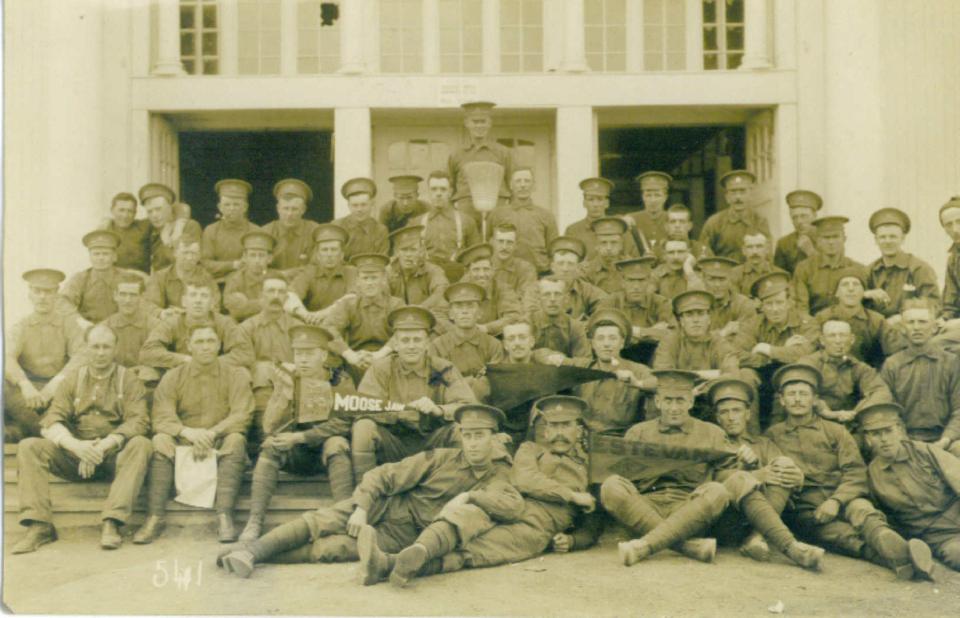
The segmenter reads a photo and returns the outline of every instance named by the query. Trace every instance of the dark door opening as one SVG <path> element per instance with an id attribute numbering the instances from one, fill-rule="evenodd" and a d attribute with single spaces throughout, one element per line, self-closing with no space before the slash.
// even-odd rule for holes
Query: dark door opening
<path id="1" fill-rule="evenodd" d="M 715 190 L 718 175 L 744 166 L 745 158 L 746 130 L 744 126 L 703 126 L 699 127 L 626 128 L 602 128 L 599 132 L 600 165 L 601 175 L 615 183 L 610 210 L 611 214 L 622 214 L 642 209 L 642 196 L 639 184 L 633 180 L 640 173 L 651 170 L 665 171 L 674 177 L 668 204 L 683 203 L 692 209 L 695 235 L 708 216 L 718 210 L 720 199 Z"/>
<path id="2" fill-rule="evenodd" d="M 204 227 L 218 218 L 217 201 L 214 185 L 217 181 L 226 178 L 244 179 L 254 187 L 250 198 L 249 219 L 256 224 L 262 225 L 276 218 L 276 201 L 272 193 L 273 184 L 284 178 L 297 178 L 307 183 L 312 189 L 314 197 L 307 210 L 305 217 L 320 222 L 333 220 L 333 171 L 330 132 L 284 131 L 259 132 L 183 132 L 179 133 L 181 199 L 192 207 L 194 218 Z"/>

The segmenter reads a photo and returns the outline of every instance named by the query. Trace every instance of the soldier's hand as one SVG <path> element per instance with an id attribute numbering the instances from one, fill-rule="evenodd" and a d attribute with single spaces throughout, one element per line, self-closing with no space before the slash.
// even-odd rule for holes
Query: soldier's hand
<path id="1" fill-rule="evenodd" d="M 569 552 L 572 548 L 572 536 L 564 533 L 557 533 L 551 540 L 551 547 L 554 552 L 563 553 Z"/>
<path id="2" fill-rule="evenodd" d="M 885 290 L 878 288 L 864 291 L 864 298 L 872 300 L 877 303 L 886 305 L 891 302 L 891 300 L 888 294 Z"/>
<path id="3" fill-rule="evenodd" d="M 195 442 L 192 447 L 192 451 L 193 455 L 195 461 L 200 461 L 206 459 L 212 452 L 212 448 L 199 442 Z"/>
<path id="4" fill-rule="evenodd" d="M 802 250 L 807 256 L 811 256 L 814 254 L 815 250 L 814 244 L 809 236 L 805 234 L 798 235 L 797 244 L 798 248 Z"/>
<path id="5" fill-rule="evenodd" d="M 804 478 L 803 472 L 795 465 L 784 466 L 775 464 L 770 467 L 772 475 L 768 477 L 771 484 L 777 485 L 790 489 L 799 487 L 802 485 Z"/>
<path id="6" fill-rule="evenodd" d="M 410 408 L 406 408 L 398 413 L 398 419 L 409 424 L 415 425 L 419 422 L 421 413 L 418 410 Z"/>
<path id="7" fill-rule="evenodd" d="M 633 382 L 634 378 L 633 372 L 628 369 L 619 369 L 614 372 L 618 381 L 624 382 L 629 384 Z"/>
<path id="8" fill-rule="evenodd" d="M 360 353 L 349 349 L 344 351 L 341 355 L 346 362 L 354 366 L 359 366 L 361 362 L 362 358 Z"/>
<path id="9" fill-rule="evenodd" d="M 23 380 L 20 384 L 21 393 L 25 400 L 26 405 L 34 409 L 39 409 L 44 406 L 44 402 L 40 393 L 32 383 L 28 380 Z"/>
<path id="10" fill-rule="evenodd" d="M 728 337 L 733 336 L 739 333 L 739 321 L 734 320 L 727 323 L 719 332 L 720 336 L 724 337 Z"/>
<path id="11" fill-rule="evenodd" d="M 952 441 L 949 437 L 944 437 L 934 443 L 938 447 L 945 450 L 951 445 Z"/>
<path id="12" fill-rule="evenodd" d="M 78 472 L 79 476 L 83 479 L 88 479 L 92 477 L 95 472 L 96 466 L 85 461 L 81 461 L 78 467 Z"/>
<path id="13" fill-rule="evenodd" d="M 96 447 L 94 442 L 90 440 L 78 440 L 72 450 L 79 460 L 95 467 L 103 462 L 103 453 Z"/>
<path id="14" fill-rule="evenodd" d="M 835 411 L 835 420 L 840 423 L 847 423 L 853 420 L 856 416 L 856 410 L 841 410 L 839 411 Z"/>
<path id="15" fill-rule="evenodd" d="M 770 357 L 772 356 L 772 347 L 769 343 L 765 343 L 761 342 L 756 344 L 751 351 L 754 354 L 758 354 Z"/>
<path id="16" fill-rule="evenodd" d="M 461 506 L 466 505 L 469 501 L 470 496 L 469 492 L 462 492 L 457 495 L 447 503 L 447 506 Z"/>
<path id="17" fill-rule="evenodd" d="M 819 524 L 825 524 L 835 520 L 839 513 L 840 503 L 836 500 L 831 498 L 822 503 L 814 512 L 815 521 Z"/>
<path id="18" fill-rule="evenodd" d="M 561 366 L 566 358 L 563 354 L 559 353 L 554 353 L 548 355 L 545 360 L 549 364 L 557 367 Z"/>
<path id="19" fill-rule="evenodd" d="M 411 407 L 417 410 L 423 414 L 427 414 L 435 416 L 443 416 L 443 412 L 441 408 L 428 397 L 424 396 L 408 404 Z"/>
<path id="20" fill-rule="evenodd" d="M 802 346 L 806 345 L 810 342 L 802 335 L 796 334 L 798 335 L 793 335 L 786 340 L 785 346 L 789 347 Z"/>
<path id="21" fill-rule="evenodd" d="M 272 443 L 274 447 L 282 451 L 286 451 L 303 442 L 304 440 L 302 433 L 284 432 L 273 436 L 272 439 Z"/>
<path id="22" fill-rule="evenodd" d="M 357 537 L 362 527 L 367 524 L 367 512 L 363 509 L 357 506 L 347 521 L 347 534 L 352 537 Z"/>
<path id="23" fill-rule="evenodd" d="M 305 312 L 302 317 L 304 322 L 310 325 L 317 326 L 321 325 L 325 317 L 323 313 L 319 311 L 314 312 Z"/>
<path id="24" fill-rule="evenodd" d="M 582 508 L 586 513 L 590 513 L 594 511 L 596 507 L 596 501 L 593 495 L 587 492 L 576 492 L 572 495 L 571 502 L 574 504 Z"/>
<path id="25" fill-rule="evenodd" d="M 746 444 L 739 446 L 736 456 L 739 461 L 749 466 L 753 466 L 759 462 L 759 458 L 750 446 Z"/>

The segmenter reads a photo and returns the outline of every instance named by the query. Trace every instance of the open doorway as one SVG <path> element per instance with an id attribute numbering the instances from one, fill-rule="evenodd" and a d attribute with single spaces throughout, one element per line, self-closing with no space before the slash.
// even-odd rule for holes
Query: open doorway
<path id="1" fill-rule="evenodd" d="M 710 126 L 603 128 L 599 129 L 600 174 L 615 183 L 615 190 L 611 197 L 610 213 L 621 214 L 642 209 L 642 199 L 639 184 L 633 180 L 640 173 L 650 170 L 666 171 L 674 177 L 668 204 L 683 203 L 692 209 L 695 235 L 707 218 L 721 207 L 721 199 L 717 190 L 719 176 L 730 170 L 744 167 L 746 158 L 746 127 L 742 125 L 718 125 Z"/>
<path id="2" fill-rule="evenodd" d="M 314 198 L 308 208 L 306 218 L 321 222 L 333 220 L 333 169 L 331 151 L 331 133 L 323 131 L 275 131 L 243 132 L 183 131 L 179 133 L 180 181 L 182 200 L 191 205 L 194 218 L 204 227 L 217 219 L 217 196 L 213 188 L 217 181 L 226 178 L 244 179 L 254 187 L 250 199 L 249 220 L 261 226 L 276 218 L 276 201 L 272 193 L 273 184 L 284 178 L 299 178 L 313 189 Z"/>

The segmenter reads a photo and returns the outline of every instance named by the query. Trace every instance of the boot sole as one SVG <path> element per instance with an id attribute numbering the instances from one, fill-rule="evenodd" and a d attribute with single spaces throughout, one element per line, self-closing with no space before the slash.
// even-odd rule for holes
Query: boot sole
<path id="1" fill-rule="evenodd" d="M 43 537 L 34 545 L 29 548 L 18 549 L 15 547 L 11 553 L 17 555 L 35 552 L 44 545 L 57 541 L 58 537 L 55 529 L 52 529 L 50 535 Z"/>
<path id="2" fill-rule="evenodd" d="M 700 562 L 707 563 L 709 564 L 714 562 L 716 555 L 717 548 L 716 539 L 712 538 L 702 539 L 697 545 L 697 550 L 695 551 L 683 552 L 683 555 Z M 706 548 L 703 552 L 699 549 L 704 547 Z"/>
<path id="3" fill-rule="evenodd" d="M 769 562 L 771 558 L 769 548 L 758 544 L 745 545 L 740 546 L 740 554 L 757 562 Z"/>
<path id="4" fill-rule="evenodd" d="M 391 584 L 396 587 L 401 588 L 408 586 L 415 577 L 420 569 L 426 561 L 426 550 L 419 547 L 416 555 L 419 559 L 419 565 L 414 567 L 408 563 L 414 555 L 411 550 L 415 548 L 413 546 L 407 548 L 398 555 L 396 562 L 389 578 Z"/>
<path id="5" fill-rule="evenodd" d="M 374 550 L 376 543 L 376 533 L 372 526 L 366 525 L 361 528 L 357 538 L 357 544 L 360 566 L 359 572 L 361 584 L 365 586 L 374 585 L 380 581 L 373 566 Z"/>
<path id="6" fill-rule="evenodd" d="M 223 558 L 223 563 L 225 570 L 242 578 L 249 578 L 253 571 L 253 565 L 246 562 L 233 555 L 228 555 Z"/>
<path id="7" fill-rule="evenodd" d="M 165 529 L 165 524 L 161 524 L 157 527 L 156 527 L 151 535 L 146 537 L 139 536 L 139 532 L 133 536 L 132 543 L 140 545 L 150 544 L 160 537 Z"/>
<path id="8" fill-rule="evenodd" d="M 912 565 L 917 574 L 930 581 L 935 581 L 933 574 L 934 570 L 934 564 L 930 547 L 920 539 L 912 539 L 908 541 L 908 549 Z"/>

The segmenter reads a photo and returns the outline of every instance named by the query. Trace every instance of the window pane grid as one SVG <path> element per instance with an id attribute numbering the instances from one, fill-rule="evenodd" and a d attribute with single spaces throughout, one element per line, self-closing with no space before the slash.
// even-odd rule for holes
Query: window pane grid
<path id="1" fill-rule="evenodd" d="M 422 4 L 420 0 L 380 0 L 380 70 L 385 73 L 416 73 L 422 71 L 422 46 L 423 42 L 422 21 Z"/>
<path id="2" fill-rule="evenodd" d="M 543 29 L 542 0 L 502 0 L 500 16 L 501 42 L 501 72 L 543 72 Z"/>
<path id="3" fill-rule="evenodd" d="M 585 0 L 585 41 L 588 64 L 593 71 L 624 71 L 626 62 L 626 29 L 624 25 L 626 6 L 625 0 Z"/>
<path id="4" fill-rule="evenodd" d="M 181 0 L 179 4 L 180 14 L 180 42 L 181 60 L 187 74 L 193 75 L 214 74 L 218 73 L 219 40 L 218 27 L 217 0 Z"/>
<path id="5" fill-rule="evenodd" d="M 340 67 L 340 31 L 339 20 L 335 21 L 330 25 L 323 25 L 321 18 L 321 0 L 299 0 L 297 16 L 298 34 L 297 72 L 301 74 L 328 74 L 336 72 Z"/>
<path id="6" fill-rule="evenodd" d="M 744 49 L 744 0 L 702 0 L 703 14 L 703 34 L 704 68 L 708 70 L 735 70 L 741 65 Z"/>
<path id="7" fill-rule="evenodd" d="M 280 74 L 280 50 L 281 46 L 280 17 L 280 0 L 241 0 L 238 4 L 238 18 L 239 22 L 238 37 L 239 59 L 238 69 L 240 74 Z"/>
<path id="8" fill-rule="evenodd" d="M 671 71 L 686 69 L 686 27 L 685 0 L 644 0 L 643 11 L 643 36 L 644 46 L 643 61 L 644 71 Z"/>
<path id="9" fill-rule="evenodd" d="M 439 35 L 440 71 L 446 73 L 477 73 L 481 71 L 482 31 L 481 17 L 482 7 L 482 0 L 439 0 Z"/>

